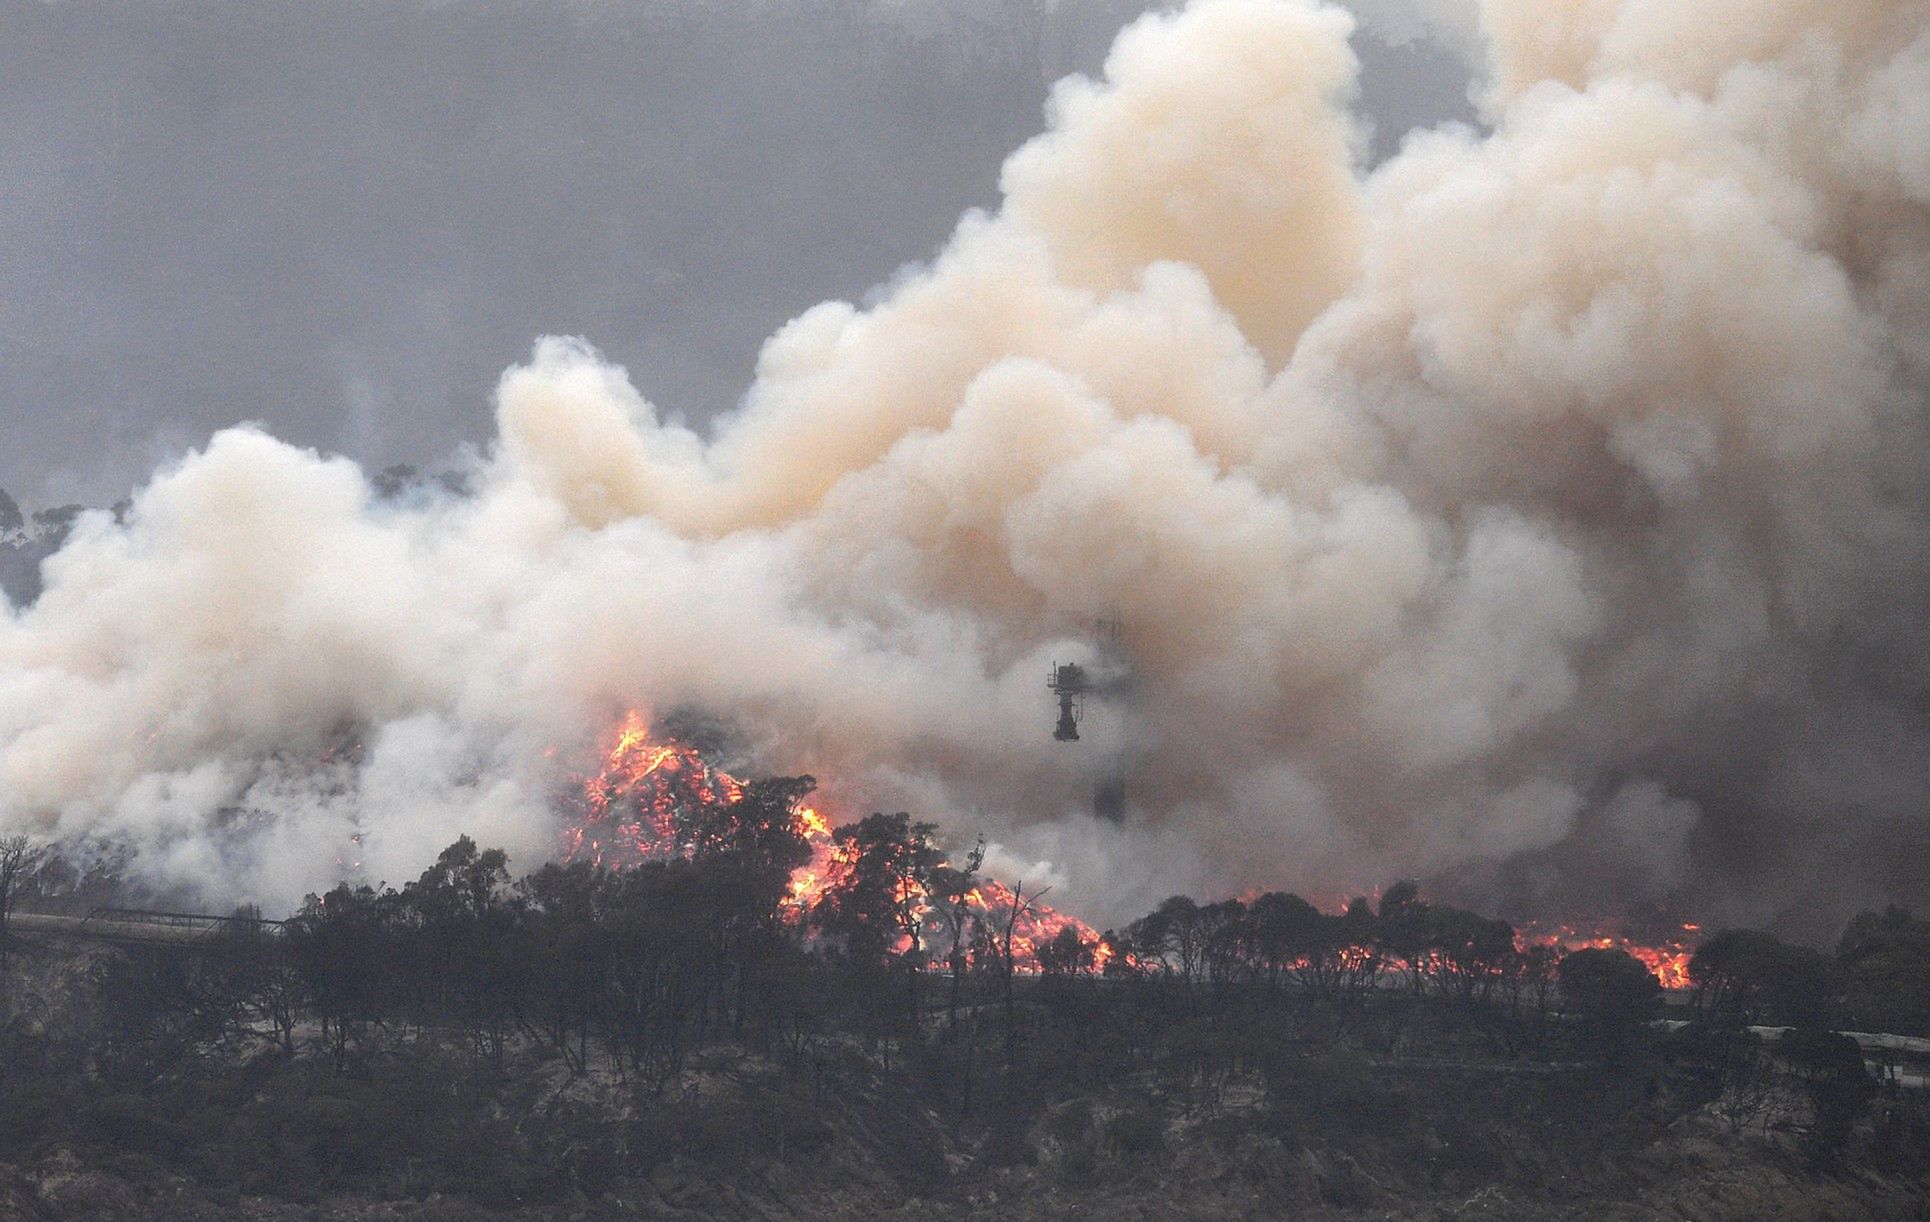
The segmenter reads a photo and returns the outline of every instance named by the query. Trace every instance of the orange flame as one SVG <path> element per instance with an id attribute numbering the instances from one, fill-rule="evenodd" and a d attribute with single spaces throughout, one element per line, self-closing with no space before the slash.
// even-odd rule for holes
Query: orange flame
<path id="1" fill-rule="evenodd" d="M 1653 941 L 1641 940 L 1625 936 L 1613 924 L 1603 924 L 1591 930 L 1564 924 L 1545 928 L 1530 921 L 1518 930 L 1517 940 L 1524 948 L 1539 945 L 1566 951 L 1589 949 L 1622 950 L 1648 967 L 1665 989 L 1678 990 L 1690 988 L 1689 964 L 1700 938 L 1700 925 L 1684 923 Z"/>
<path id="2" fill-rule="evenodd" d="M 685 855 L 694 849 L 680 840 L 680 824 L 692 814 L 727 806 L 741 799 L 745 786 L 737 778 L 711 766 L 694 746 L 654 738 L 643 715 L 633 710 L 613 729 L 598 772 L 582 780 L 575 795 L 581 815 L 564 833 L 563 854 L 566 860 L 586 859 L 614 869 Z M 1068 930 L 1092 950 L 1091 969 L 1103 969 L 1113 952 L 1083 921 L 1033 901 L 1018 899 L 1010 886 L 986 877 L 963 900 L 967 939 L 975 931 L 1002 949 L 1009 924 L 1013 966 L 1024 973 L 1042 970 L 1041 951 Z M 1624 950 L 1646 965 L 1668 989 L 1689 988 L 1688 965 L 1700 935 L 1700 927 L 1688 923 L 1653 941 L 1630 938 L 1609 924 L 1586 930 L 1570 925 L 1542 926 L 1531 921 L 1518 930 L 1517 944 L 1573 950 L 1589 947 Z M 810 845 L 811 859 L 792 874 L 783 908 L 800 925 L 846 868 L 831 819 L 814 807 L 799 806 L 792 829 Z M 950 950 L 951 929 L 932 896 L 908 893 L 898 898 L 913 901 L 934 964 L 944 961 Z M 909 950 L 910 937 L 901 935 L 898 951 Z"/>
<path id="3" fill-rule="evenodd" d="M 632 711 L 615 730 L 599 773 L 580 782 L 581 817 L 564 833 L 565 860 L 587 859 L 599 865 L 619 868 L 680 855 L 678 814 L 729 805 L 742 797 L 742 783 L 707 764 L 696 750 L 678 743 L 654 741 L 641 714 Z"/>
<path id="4" fill-rule="evenodd" d="M 564 860 L 587 860 L 611 868 L 624 868 L 650 861 L 666 860 L 693 851 L 680 839 L 680 826 L 690 815 L 736 803 L 745 792 L 742 781 L 710 765 L 696 748 L 676 741 L 655 740 L 643 715 L 632 710 L 612 732 L 598 771 L 579 782 L 571 804 L 578 807 L 577 818 L 563 833 Z M 965 900 L 970 919 L 989 934 L 1002 935 L 1009 922 L 1013 962 L 1018 971 L 1039 971 L 1038 950 L 1068 928 L 1094 949 L 1094 967 L 1102 966 L 1109 950 L 1084 922 L 1028 900 L 1013 919 L 1014 892 L 997 880 L 985 879 Z M 831 819 L 814 807 L 800 806 L 794 813 L 793 829 L 811 848 L 811 859 L 792 873 L 783 910 L 800 924 L 846 868 Z M 938 906 L 927 894 L 908 892 L 898 898 L 913 901 L 921 925 L 932 933 L 926 944 L 950 950 Z M 909 949 L 909 936 L 901 936 L 899 950 Z"/>

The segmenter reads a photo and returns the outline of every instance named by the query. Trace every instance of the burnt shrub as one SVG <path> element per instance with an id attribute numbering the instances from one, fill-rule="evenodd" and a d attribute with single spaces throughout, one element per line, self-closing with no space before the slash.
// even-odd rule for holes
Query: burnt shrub
<path id="1" fill-rule="evenodd" d="M 1696 1007 L 1706 1021 L 1725 1021 L 1744 1026 L 1770 1022 L 1805 1027 L 1826 1027 L 1836 1018 L 1850 980 L 1839 963 L 1811 948 L 1787 945 L 1770 933 L 1757 930 L 1728 930 L 1699 945 L 1687 969 L 1695 988 Z"/>
<path id="2" fill-rule="evenodd" d="M 1661 996 L 1661 985 L 1649 968 L 1622 949 L 1585 948 L 1564 956 L 1557 965 L 1557 977 L 1564 1004 L 1578 1016 L 1582 1036 L 1605 1062 L 1617 1062 L 1625 1058 Z"/>
<path id="3" fill-rule="evenodd" d="M 1814 1028 L 1796 1028 L 1786 1033 L 1775 1045 L 1775 1054 L 1802 1083 L 1812 1108 L 1811 1154 L 1819 1160 L 1827 1160 L 1839 1152 L 1864 1115 L 1875 1087 L 1866 1069 L 1859 1046 L 1849 1036 Z"/>
<path id="4" fill-rule="evenodd" d="M 174 1109 L 155 1099 L 133 1093 L 113 1093 L 100 1098 L 87 1114 L 85 1136 L 125 1152 L 145 1154 L 163 1160 L 177 1158 L 189 1143 L 188 1133 Z"/>
<path id="5" fill-rule="evenodd" d="M 1416 1142 L 1417 1102 L 1407 1084 L 1384 1077 L 1366 1057 L 1340 1049 L 1319 1055 L 1303 1056 L 1282 1055 L 1269 1059 L 1264 1066 L 1268 1127 L 1280 1138 L 1303 1145 L 1375 1146 Z"/>
<path id="6" fill-rule="evenodd" d="M 825 1148 L 837 1134 L 821 1113 L 802 1100 L 783 1092 L 770 1092 L 753 1099 L 688 1100 L 655 1103 L 642 1109 L 622 1127 L 633 1170 L 646 1171 L 675 1157 L 723 1174 L 739 1174 L 760 1163 L 805 1158 Z"/>
<path id="7" fill-rule="evenodd" d="M 335 1074 L 323 1066 L 269 1061 L 229 1072 L 197 1072 L 141 1091 L 108 1092 L 41 1115 L 46 1122 L 39 1145 L 65 1144 L 103 1160 L 137 1157 L 173 1173 L 189 1175 L 212 1193 L 238 1192 L 308 1203 L 332 1191 L 356 1191 L 408 1196 L 437 1192 L 458 1194 L 487 1203 L 520 1203 L 556 1195 L 551 1169 L 537 1164 L 508 1121 L 497 1116 L 492 1097 L 434 1056 L 401 1057 L 379 1078 Z"/>
<path id="8" fill-rule="evenodd" d="M 1166 1146 L 1166 1119 L 1159 1109 L 1148 1104 L 1125 1108 L 1110 1118 L 1105 1127 L 1106 1136 L 1115 1155 L 1123 1160 L 1138 1162 L 1156 1158 L 1164 1154 Z"/>
<path id="9" fill-rule="evenodd" d="M 1877 1106 L 1871 1145 L 1871 1160 L 1873 1165 L 1889 1173 L 1923 1180 L 1930 1179 L 1930 1102 L 1922 1099 L 1921 1091 L 1883 1099 Z"/>

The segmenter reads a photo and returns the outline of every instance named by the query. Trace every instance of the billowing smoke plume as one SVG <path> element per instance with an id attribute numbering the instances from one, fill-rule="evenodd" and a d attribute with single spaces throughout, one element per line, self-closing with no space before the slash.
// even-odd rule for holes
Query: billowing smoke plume
<path id="1" fill-rule="evenodd" d="M 156 476 L 121 520 L 89 515 L 44 567 L 44 594 L 0 619 L 0 822 L 52 835 L 124 842 L 154 880 L 282 904 L 339 873 L 351 836 L 368 877 L 402 879 L 462 830 L 532 861 L 553 848 L 558 771 L 621 707 L 708 709 L 748 733 L 757 766 L 829 777 L 833 809 L 909 808 L 1062 878 L 1056 902 L 1131 906 L 1166 890 L 1297 886 L 1318 897 L 1398 875 L 1425 875 L 1518 904 L 1629 905 L 1689 897 L 1698 916 L 1792 921 L 1882 896 L 1923 897 L 1930 765 L 1930 448 L 1930 23 L 1910 0 L 1487 0 L 1487 129 L 1428 132 L 1363 178 L 1347 15 L 1305 0 L 1204 0 L 1126 30 L 1099 80 L 1062 84 L 1045 133 L 1009 159 L 998 213 L 965 217 L 945 252 L 862 307 L 819 305 L 770 339 L 742 408 L 705 438 L 663 415 L 582 341 L 547 339 L 498 388 L 499 442 L 468 471 L 469 493 L 376 497 L 359 469 L 240 428 Z M 1116 621 L 1135 673 L 1132 699 L 1093 703 L 1078 747 L 1053 741 L 1048 664 L 1082 657 L 1096 619 Z M 1130 812 L 1117 826 L 1087 813 L 1103 760 L 1126 759 Z"/>

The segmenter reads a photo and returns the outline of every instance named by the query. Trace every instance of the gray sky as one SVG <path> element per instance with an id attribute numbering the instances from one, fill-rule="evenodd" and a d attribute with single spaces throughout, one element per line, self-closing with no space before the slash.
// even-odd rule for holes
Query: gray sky
<path id="1" fill-rule="evenodd" d="M 582 334 L 620 362 L 663 410 L 701 421 L 735 402 L 766 334 L 813 302 L 860 295 L 903 263 L 930 255 L 965 208 L 992 202 L 1001 158 L 1036 130 L 1050 80 L 1098 65 L 1114 30 L 1146 5 L 1138 0 L 771 0 L 761 3 L 632 0 L 626 3 L 358 2 L 0 0 L 0 482 L 28 511 L 68 501 L 112 502 L 159 462 L 236 420 L 257 419 L 285 438 L 381 464 L 428 461 L 489 433 L 489 389 L 540 333 Z M 1467 72 L 1456 55 L 1399 20 L 1355 40 L 1366 62 L 1364 97 L 1383 153 L 1406 128 L 1467 114 Z"/>

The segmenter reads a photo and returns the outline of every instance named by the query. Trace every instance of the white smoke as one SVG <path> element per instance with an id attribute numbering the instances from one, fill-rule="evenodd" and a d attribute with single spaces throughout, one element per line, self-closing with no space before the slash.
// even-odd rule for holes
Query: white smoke
<path id="1" fill-rule="evenodd" d="M 1127 28 L 1099 80 L 1061 84 L 1045 132 L 1007 162 L 999 212 L 965 217 L 944 253 L 864 306 L 819 305 L 769 340 L 742 408 L 707 438 L 664 418 L 584 342 L 546 338 L 497 390 L 498 443 L 468 471 L 474 493 L 377 500 L 359 469 L 239 428 L 156 476 L 121 522 L 91 514 L 44 567 L 45 593 L 0 619 L 0 824 L 127 845 L 155 881 L 282 906 L 341 872 L 352 834 L 367 877 L 402 879 L 464 830 L 532 865 L 556 844 L 552 800 L 564 763 L 622 708 L 706 707 L 748 731 L 759 766 L 826 777 L 834 809 L 908 808 L 1055 879 L 1056 900 L 1116 917 L 1167 890 L 1299 886 L 1320 897 L 1401 874 L 1445 876 L 1531 902 L 1665 900 L 1686 886 L 1725 915 L 1784 917 L 1922 889 L 1896 861 L 1926 841 L 1926 394 L 1930 376 L 1930 27 L 1907 0 L 1565 0 L 1484 0 L 1490 130 L 1424 133 L 1363 179 L 1346 14 L 1307 0 L 1205 0 Z M 1094 704 L 1082 746 L 1053 742 L 1048 663 L 1079 657 L 1095 619 L 1117 620 L 1137 676 L 1132 703 Z M 1117 826 L 1086 813 L 1102 759 L 1129 758 L 1130 815 Z"/>

